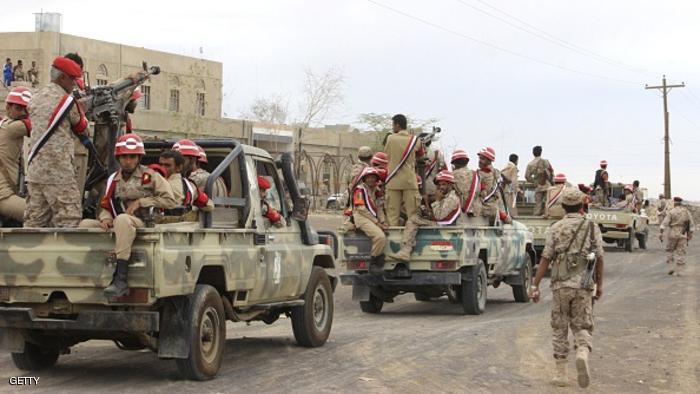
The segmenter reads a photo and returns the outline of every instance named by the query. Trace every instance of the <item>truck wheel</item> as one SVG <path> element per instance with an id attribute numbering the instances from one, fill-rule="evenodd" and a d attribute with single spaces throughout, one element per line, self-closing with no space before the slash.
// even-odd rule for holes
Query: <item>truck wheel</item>
<path id="1" fill-rule="evenodd" d="M 532 278 L 532 273 L 531 260 L 528 256 L 525 264 L 521 267 L 519 277 L 520 275 L 520 284 L 515 285 L 511 285 L 514 298 L 516 302 L 521 303 L 525 303 L 529 302 L 529 298 L 528 291 Z"/>
<path id="2" fill-rule="evenodd" d="M 476 315 L 480 315 L 485 311 L 488 285 L 486 269 L 484 263 L 480 261 L 478 265 L 472 266 L 467 273 L 468 277 L 467 280 L 462 279 L 462 307 L 465 314 Z"/>
<path id="3" fill-rule="evenodd" d="M 221 366 L 226 337 L 225 315 L 222 300 L 217 290 L 209 285 L 201 284 L 196 286 L 195 292 L 189 296 L 188 303 L 187 320 L 189 324 L 189 356 L 185 359 L 176 359 L 177 368 L 182 376 L 188 379 L 201 381 L 210 379 L 216 376 Z"/>
<path id="4" fill-rule="evenodd" d="M 431 298 L 429 294 L 418 292 L 417 292 L 413 294 L 416 301 L 426 302 L 431 301 Z"/>
<path id="5" fill-rule="evenodd" d="M 647 234 L 645 233 L 638 233 L 636 235 L 640 250 L 641 249 L 647 249 L 646 244 L 647 238 Z"/>
<path id="6" fill-rule="evenodd" d="M 367 301 L 361 301 L 360 304 L 361 310 L 366 313 L 377 314 L 381 312 L 383 305 L 383 300 L 376 296 L 372 293 L 370 293 L 370 299 Z"/>
<path id="7" fill-rule="evenodd" d="M 291 316 L 293 332 L 296 340 L 299 345 L 307 347 L 318 347 L 324 345 L 330 334 L 332 324 L 334 308 L 333 299 L 333 293 L 329 278 L 324 269 L 317 267 L 313 267 L 308 285 L 304 296 L 305 304 L 292 309 Z"/>
<path id="8" fill-rule="evenodd" d="M 23 353 L 12 353 L 12 358 L 13 362 L 17 368 L 26 371 L 36 371 L 48 368 L 56 364 L 59 357 L 59 351 L 55 349 L 50 349 L 42 348 L 37 345 L 27 342 L 25 342 L 25 348 Z"/>
<path id="9" fill-rule="evenodd" d="M 624 240 L 624 247 L 626 252 L 632 252 L 632 245 L 634 236 L 633 231 L 634 230 L 629 230 L 628 237 L 628 238 Z"/>

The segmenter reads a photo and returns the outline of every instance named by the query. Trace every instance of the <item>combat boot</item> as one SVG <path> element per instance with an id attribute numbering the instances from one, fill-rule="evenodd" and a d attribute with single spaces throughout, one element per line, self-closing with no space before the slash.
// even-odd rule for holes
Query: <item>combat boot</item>
<path id="1" fill-rule="evenodd" d="M 581 346 L 577 348 L 576 365 L 578 376 L 578 381 L 579 387 L 584 388 L 588 387 L 590 383 L 590 376 L 589 372 L 588 363 L 589 348 L 586 346 Z"/>
<path id="2" fill-rule="evenodd" d="M 370 274 L 382 274 L 384 270 L 385 256 L 386 255 L 382 254 L 378 256 L 373 256 L 371 257 L 369 270 Z"/>
<path id="3" fill-rule="evenodd" d="M 108 287 L 103 290 L 104 296 L 108 298 L 114 298 L 123 296 L 128 295 L 129 291 L 127 280 L 128 268 L 128 260 L 118 259 L 116 262 L 116 268 L 113 277 L 112 281 Z"/>
<path id="4" fill-rule="evenodd" d="M 406 262 L 410 261 L 410 256 L 412 251 L 412 247 L 407 244 L 403 244 L 399 251 L 396 253 L 392 253 L 388 255 L 391 258 L 395 260 Z"/>
<path id="5" fill-rule="evenodd" d="M 567 360 L 565 359 L 561 360 L 557 359 L 555 361 L 555 373 L 551 383 L 559 387 L 568 387 L 567 366 Z"/>

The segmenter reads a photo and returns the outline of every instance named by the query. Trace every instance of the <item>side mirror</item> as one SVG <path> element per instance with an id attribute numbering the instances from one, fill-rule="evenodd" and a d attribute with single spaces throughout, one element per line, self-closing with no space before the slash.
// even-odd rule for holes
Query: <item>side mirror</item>
<path id="1" fill-rule="evenodd" d="M 295 202 L 292 213 L 292 218 L 297 221 L 304 222 L 307 220 L 309 212 L 310 202 L 306 197 L 301 197 Z"/>

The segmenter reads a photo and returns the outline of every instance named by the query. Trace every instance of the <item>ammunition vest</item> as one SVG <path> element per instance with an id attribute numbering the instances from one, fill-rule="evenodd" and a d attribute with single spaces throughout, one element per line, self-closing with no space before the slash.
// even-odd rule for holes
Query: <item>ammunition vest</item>
<path id="1" fill-rule="evenodd" d="M 566 249 L 563 253 L 557 254 L 553 262 L 551 274 L 551 282 L 565 281 L 581 273 L 587 268 L 588 264 L 587 253 L 584 249 L 586 238 L 586 234 L 581 238 L 581 242 L 578 250 L 572 250 L 572 247 L 585 223 L 588 222 L 588 229 L 587 233 L 590 233 L 591 239 L 593 235 L 593 222 L 585 219 L 583 219 L 577 228 Z"/>

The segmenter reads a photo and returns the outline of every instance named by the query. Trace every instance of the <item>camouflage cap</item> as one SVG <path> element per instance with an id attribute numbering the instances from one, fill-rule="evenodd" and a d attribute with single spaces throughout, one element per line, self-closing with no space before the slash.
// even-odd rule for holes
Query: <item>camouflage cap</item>
<path id="1" fill-rule="evenodd" d="M 563 193 L 561 200 L 563 205 L 572 206 L 578 205 L 583 203 L 584 194 L 578 190 L 574 188 L 567 188 Z"/>
<path id="2" fill-rule="evenodd" d="M 372 158 L 373 154 L 374 154 L 372 148 L 368 146 L 360 146 L 358 150 L 358 157 L 361 158 Z"/>

